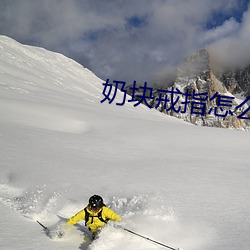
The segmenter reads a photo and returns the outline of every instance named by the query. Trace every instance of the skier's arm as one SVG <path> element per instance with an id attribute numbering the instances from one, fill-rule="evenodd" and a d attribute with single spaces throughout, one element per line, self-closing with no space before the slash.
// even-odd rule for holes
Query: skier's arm
<path id="1" fill-rule="evenodd" d="M 85 212 L 86 211 L 82 210 L 80 211 L 69 219 L 67 222 L 67 224 L 73 225 L 80 221 L 80 220 L 84 220 L 85 216 Z"/>
<path id="2" fill-rule="evenodd" d="M 112 210 L 106 207 L 105 208 L 105 216 L 106 218 L 111 220 L 114 221 L 120 222 L 122 220 L 120 215 L 117 214 Z"/>

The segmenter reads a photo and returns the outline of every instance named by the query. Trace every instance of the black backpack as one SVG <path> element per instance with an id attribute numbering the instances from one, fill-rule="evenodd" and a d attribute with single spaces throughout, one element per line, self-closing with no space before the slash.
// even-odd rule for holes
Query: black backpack
<path id="1" fill-rule="evenodd" d="M 94 223 L 93 222 L 94 217 L 98 217 L 99 220 L 105 223 L 106 223 L 110 220 L 109 219 L 105 220 L 103 219 L 102 214 L 102 208 L 101 211 L 96 215 L 98 216 L 94 216 L 90 215 L 91 214 L 87 211 L 87 207 L 84 208 L 85 214 L 85 226 L 87 226 L 87 223 L 91 217 L 92 220 L 90 224 Z"/>

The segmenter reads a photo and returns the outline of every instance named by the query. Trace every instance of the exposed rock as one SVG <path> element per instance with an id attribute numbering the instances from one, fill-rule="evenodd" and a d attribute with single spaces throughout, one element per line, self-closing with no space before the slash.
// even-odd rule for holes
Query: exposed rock
<path id="1" fill-rule="evenodd" d="M 244 107 L 236 109 L 250 94 L 250 66 L 245 69 L 232 70 L 225 72 L 216 72 L 211 64 L 209 53 L 206 49 L 202 49 L 197 53 L 186 59 L 186 60 L 177 70 L 177 77 L 171 86 L 159 88 L 155 87 L 153 91 L 153 97 L 156 99 L 148 101 L 152 107 L 156 108 L 160 111 L 172 116 L 174 116 L 197 125 L 216 127 L 230 128 L 246 130 L 250 129 L 250 120 L 237 118 L 237 116 L 249 107 L 245 103 Z M 171 92 L 178 92 L 178 89 L 181 93 L 175 93 L 172 102 L 171 99 Z M 243 116 L 246 117 L 250 117 L 250 111 Z M 129 95 L 131 93 L 127 87 Z M 230 107 L 224 105 L 226 104 L 230 105 Z M 146 93 L 149 94 L 150 90 Z"/>

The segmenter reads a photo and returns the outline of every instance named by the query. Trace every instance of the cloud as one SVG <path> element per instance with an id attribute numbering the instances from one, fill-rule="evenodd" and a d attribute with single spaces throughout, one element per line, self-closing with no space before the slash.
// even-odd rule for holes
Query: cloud
<path id="1" fill-rule="evenodd" d="M 250 9 L 243 14 L 242 22 L 237 24 L 239 26 L 235 29 L 232 29 L 232 31 L 220 39 L 215 40 L 214 42 L 210 44 L 210 50 L 212 53 L 214 58 L 219 65 L 223 65 L 225 67 L 244 67 L 250 64 L 250 57 L 249 53 L 250 49 Z M 219 28 L 222 29 L 227 29 L 226 24 Z"/>
<path id="2" fill-rule="evenodd" d="M 200 42 L 202 44 L 210 44 L 214 42 L 218 41 L 224 38 L 236 33 L 239 30 L 240 26 L 240 25 L 233 17 L 228 20 L 225 20 L 223 24 L 222 25 L 212 29 L 204 31 L 204 33 L 201 37 Z"/>
<path id="3" fill-rule="evenodd" d="M 29 0 L 15 1 L 1 0 L 0 5 L 0 33 L 10 36 L 22 42 L 41 46 L 51 50 L 60 52 L 78 61 L 90 69 L 104 80 L 108 78 L 116 80 L 126 81 L 131 84 L 134 80 L 141 82 L 146 81 L 150 84 L 165 80 L 169 71 L 184 58 L 199 49 L 212 44 L 214 51 L 221 51 L 222 46 L 232 47 L 236 46 L 238 38 L 242 41 L 249 37 L 247 12 L 245 13 L 242 23 L 232 17 L 235 10 L 239 10 L 239 1 L 235 0 L 199 0 L 182 0 L 178 1 L 172 0 L 132 0 L 128 1 L 120 0 L 74 0 L 70 1 L 64 0 L 51 0 L 37 1 Z M 219 13 L 228 18 L 221 24 L 216 25 L 216 21 L 213 29 L 206 29 L 207 24 L 214 18 L 214 13 Z M 237 39 L 231 34 L 238 34 Z M 242 47 L 247 49 L 247 43 Z"/>

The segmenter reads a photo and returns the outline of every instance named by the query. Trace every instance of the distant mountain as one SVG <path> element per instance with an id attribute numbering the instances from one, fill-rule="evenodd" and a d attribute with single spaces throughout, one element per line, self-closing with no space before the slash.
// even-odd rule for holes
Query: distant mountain
<path id="1" fill-rule="evenodd" d="M 250 127 L 250 123 L 248 119 L 243 119 L 240 117 L 250 117 L 250 111 L 243 113 L 249 106 L 244 102 L 250 94 L 250 66 L 243 69 L 237 69 L 222 71 L 213 63 L 208 50 L 202 49 L 193 55 L 187 58 L 177 69 L 176 77 L 172 84 L 161 88 L 155 86 L 153 89 L 154 100 L 150 100 L 150 105 L 160 111 L 169 115 L 174 116 L 197 125 L 213 127 L 218 127 L 239 129 L 248 130 Z M 128 86 L 128 93 L 131 94 Z"/>
<path id="2" fill-rule="evenodd" d="M 224 83 L 229 92 L 230 92 L 233 94 L 240 94 L 244 96 L 245 97 L 250 96 L 250 65 L 245 68 L 241 68 L 229 70 L 225 72 L 217 74 L 218 79 Z"/>

